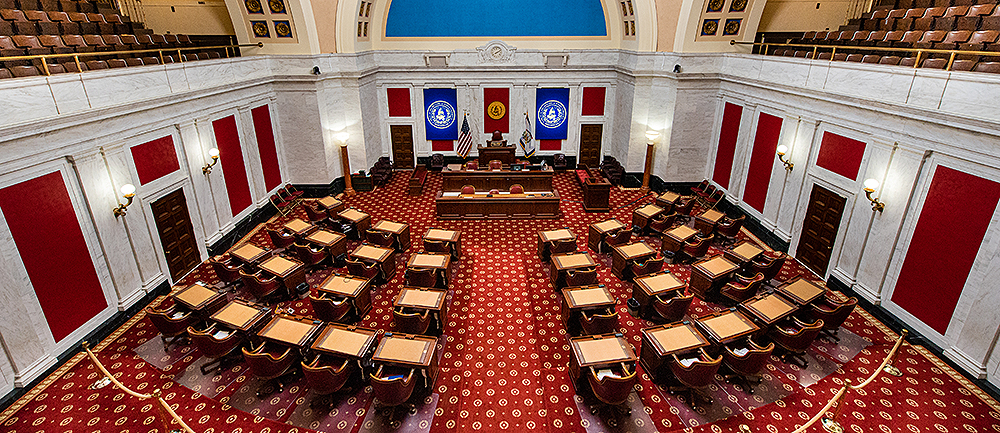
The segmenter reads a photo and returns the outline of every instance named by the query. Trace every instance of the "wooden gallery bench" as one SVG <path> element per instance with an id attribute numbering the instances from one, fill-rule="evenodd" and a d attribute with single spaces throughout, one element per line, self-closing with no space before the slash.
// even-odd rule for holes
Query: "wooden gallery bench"
<path id="1" fill-rule="evenodd" d="M 604 178 L 597 169 L 589 169 L 586 164 L 579 164 L 575 174 L 577 178 L 584 198 L 583 203 L 583 207 L 585 211 L 608 212 L 611 183 L 604 179 Z"/>
<path id="2" fill-rule="evenodd" d="M 423 185 L 427 177 L 428 171 L 425 166 L 417 166 L 413 171 L 409 179 L 409 187 L 408 191 L 409 195 L 421 195 L 422 191 Z"/>

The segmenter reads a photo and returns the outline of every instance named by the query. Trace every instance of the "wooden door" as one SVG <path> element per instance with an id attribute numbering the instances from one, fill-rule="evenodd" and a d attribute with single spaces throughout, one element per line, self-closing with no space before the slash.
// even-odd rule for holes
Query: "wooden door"
<path id="1" fill-rule="evenodd" d="M 188 272 L 200 264 L 201 260 L 187 207 L 183 189 L 179 189 L 152 203 L 151 207 L 172 280 L 176 282 Z"/>
<path id="2" fill-rule="evenodd" d="M 412 168 L 414 164 L 413 139 L 411 126 L 407 125 L 391 125 L 390 127 L 394 168 Z"/>
<path id="3" fill-rule="evenodd" d="M 581 127 L 581 139 L 579 159 L 578 164 L 585 164 L 591 168 L 597 168 L 600 164 L 600 157 L 602 134 L 603 125 L 599 124 L 583 124 Z"/>
<path id="4" fill-rule="evenodd" d="M 828 265 L 844 208 L 847 199 L 818 185 L 814 185 L 810 198 L 805 219 L 796 254 L 796 258 L 819 275 L 824 276 Z"/>

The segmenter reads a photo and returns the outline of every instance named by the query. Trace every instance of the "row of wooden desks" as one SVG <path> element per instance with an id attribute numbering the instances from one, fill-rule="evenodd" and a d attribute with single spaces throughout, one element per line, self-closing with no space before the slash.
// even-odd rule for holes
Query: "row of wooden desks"
<path id="1" fill-rule="evenodd" d="M 631 269 L 631 265 L 637 262 L 656 256 L 657 252 L 655 248 L 644 242 L 641 241 L 624 245 L 614 246 L 612 256 L 612 273 L 621 280 L 628 280 L 632 278 Z"/>
<path id="2" fill-rule="evenodd" d="M 410 237 L 410 232 L 409 225 L 385 220 L 381 220 L 370 228 L 373 230 L 391 234 L 399 251 L 403 251 L 409 249 L 411 244 Z"/>
<path id="3" fill-rule="evenodd" d="M 610 307 L 614 308 L 617 302 L 608 289 L 602 285 L 597 286 L 588 286 L 567 288 L 562 290 L 562 303 L 561 314 L 564 327 L 571 335 L 575 334 L 578 329 L 578 322 L 571 319 L 583 311 L 596 310 L 601 310 Z"/>
<path id="4" fill-rule="evenodd" d="M 461 231 L 455 231 L 431 228 L 424 234 L 423 239 L 433 241 L 449 243 L 454 257 L 461 257 Z"/>
<path id="5" fill-rule="evenodd" d="M 539 258 L 543 259 L 550 255 L 550 248 L 553 243 L 559 241 L 576 240 L 576 235 L 568 228 L 562 228 L 562 229 L 543 231 L 539 231 L 538 246 L 538 250 Z"/>
<path id="6" fill-rule="evenodd" d="M 281 280 L 282 284 L 290 294 L 294 294 L 295 288 L 306 281 L 304 264 L 296 259 L 275 255 L 262 259 L 271 252 L 248 243 L 230 251 L 230 255 L 243 262 L 245 267 L 252 271 L 258 268 Z"/>
<path id="7" fill-rule="evenodd" d="M 588 247 L 594 251 L 599 251 L 601 242 L 609 235 L 625 227 L 625 225 L 616 219 L 612 219 L 605 221 L 591 224 L 589 227 L 588 240 Z"/>
<path id="8" fill-rule="evenodd" d="M 345 274 L 334 273 L 329 276 L 317 287 L 317 291 L 322 295 L 347 298 L 351 304 L 354 311 L 355 317 L 363 317 L 371 309 L 371 286 L 369 280 L 363 278 Z"/>
<path id="9" fill-rule="evenodd" d="M 764 251 L 752 243 L 744 241 L 721 255 L 693 264 L 691 271 L 690 285 L 694 294 L 703 300 L 711 298 L 719 288 L 731 279 L 733 274 Z"/>
<path id="10" fill-rule="evenodd" d="M 598 370 L 607 367 L 617 366 L 624 363 L 633 367 L 637 359 L 633 349 L 624 336 L 620 334 L 606 334 L 570 338 L 571 352 L 570 373 L 573 380 L 578 386 L 584 376 L 583 372 L 592 367 Z"/>
<path id="11" fill-rule="evenodd" d="M 580 253 L 557 254 L 551 256 L 550 273 L 550 278 L 557 289 L 565 286 L 566 274 L 570 271 L 591 268 L 595 268 L 597 264 L 588 252 L 578 252 Z"/>

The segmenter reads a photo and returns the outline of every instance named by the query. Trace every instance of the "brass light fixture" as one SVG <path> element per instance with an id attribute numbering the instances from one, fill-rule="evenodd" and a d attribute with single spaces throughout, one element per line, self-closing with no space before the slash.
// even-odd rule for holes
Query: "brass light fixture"
<path id="1" fill-rule="evenodd" d="M 213 166 L 218 162 L 220 153 L 217 148 L 213 148 L 209 150 L 209 155 L 212 159 L 212 162 L 210 164 L 206 164 L 203 168 L 203 174 L 207 175 L 211 173 Z"/>
<path id="2" fill-rule="evenodd" d="M 873 199 L 872 195 L 879 186 L 879 181 L 870 178 L 864 181 L 864 191 L 868 200 L 872 203 L 872 210 L 882 213 L 885 205 L 884 202 L 881 202 L 878 197 L 874 198 Z"/>
<path id="3" fill-rule="evenodd" d="M 795 165 L 784 157 L 788 151 L 787 146 L 783 145 L 779 145 L 776 149 L 779 161 L 783 163 L 787 171 L 791 171 Z"/>
<path id="4" fill-rule="evenodd" d="M 136 188 L 131 184 L 126 184 L 121 187 L 121 192 L 123 195 L 123 197 L 127 199 L 126 203 L 121 203 L 115 208 L 113 210 L 115 217 L 125 216 L 127 212 L 127 207 L 132 203 L 135 193 Z"/>

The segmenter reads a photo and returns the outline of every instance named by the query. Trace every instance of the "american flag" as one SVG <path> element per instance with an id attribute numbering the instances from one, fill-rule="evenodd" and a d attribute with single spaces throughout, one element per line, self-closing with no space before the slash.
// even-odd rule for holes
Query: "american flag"
<path id="1" fill-rule="evenodd" d="M 460 134 L 458 140 L 458 147 L 457 152 L 462 158 L 466 158 L 470 151 L 472 146 L 473 140 L 470 127 L 467 118 L 467 114 L 463 117 L 463 121 Z"/>

